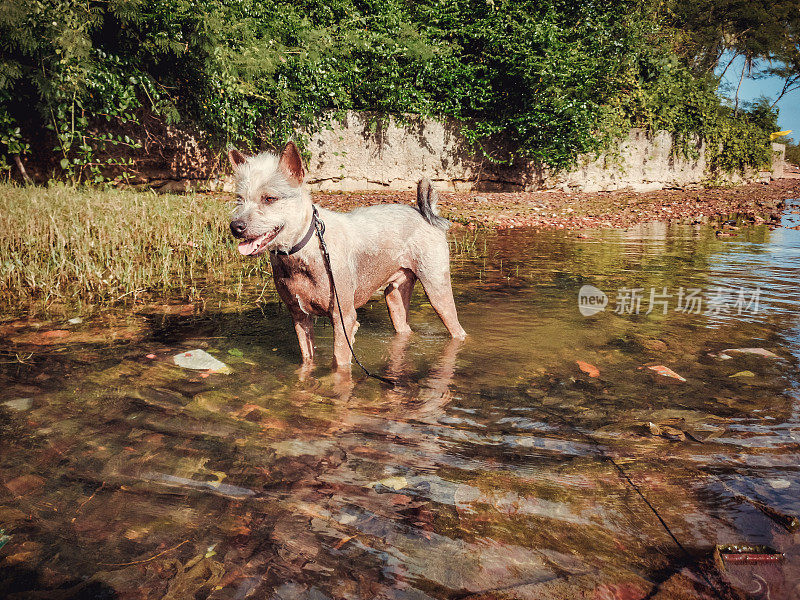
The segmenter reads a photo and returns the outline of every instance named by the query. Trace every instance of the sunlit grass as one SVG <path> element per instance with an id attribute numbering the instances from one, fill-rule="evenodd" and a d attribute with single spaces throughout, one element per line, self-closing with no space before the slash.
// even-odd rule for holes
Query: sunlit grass
<path id="1" fill-rule="evenodd" d="M 47 188 L 0 185 L 0 306 L 5 312 L 36 311 L 63 305 L 105 305 L 138 301 L 195 301 L 207 294 L 241 295 L 245 282 L 253 277 L 269 278 L 268 259 L 245 261 L 237 252 L 227 229 L 231 206 L 222 198 L 206 195 L 177 196 L 142 192 L 77 188 L 60 185 Z"/>

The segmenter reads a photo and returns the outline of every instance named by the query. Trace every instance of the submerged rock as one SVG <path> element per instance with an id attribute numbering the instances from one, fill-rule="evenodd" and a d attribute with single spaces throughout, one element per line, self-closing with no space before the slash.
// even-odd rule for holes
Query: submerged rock
<path id="1" fill-rule="evenodd" d="M 735 353 L 755 355 L 761 356 L 767 358 L 778 359 L 782 358 L 774 353 L 763 348 L 732 348 L 723 350 L 718 356 L 718 358 L 725 359 L 729 359 L 731 353 Z"/>
<path id="2" fill-rule="evenodd" d="M 32 406 L 33 398 L 19 398 L 17 399 L 9 400 L 2 403 L 2 405 L 10 409 L 18 411 L 24 411 L 29 410 Z"/>
<path id="3" fill-rule="evenodd" d="M 755 377 L 755 373 L 752 372 L 752 371 L 746 370 L 745 371 L 741 371 L 729 376 L 730 377 Z"/>
<path id="4" fill-rule="evenodd" d="M 176 365 L 183 368 L 195 370 L 208 370 L 216 373 L 227 374 L 232 373 L 232 369 L 227 365 L 201 349 L 194 349 L 174 356 L 173 359 Z"/>
<path id="5" fill-rule="evenodd" d="M 646 367 L 660 376 L 673 379 L 682 382 L 688 381 L 683 377 L 675 372 L 670 368 L 663 365 L 655 365 Z"/>

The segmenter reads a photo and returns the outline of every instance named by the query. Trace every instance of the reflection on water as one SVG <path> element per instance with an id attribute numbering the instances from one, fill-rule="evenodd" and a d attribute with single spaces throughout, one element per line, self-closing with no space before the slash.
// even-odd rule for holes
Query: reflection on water
<path id="1" fill-rule="evenodd" d="M 778 517 L 800 514 L 798 379 L 800 232 L 750 227 L 734 238 L 716 237 L 712 228 L 655 224 L 627 231 L 458 233 L 453 278 L 462 322 L 470 335 L 465 343 L 452 342 L 420 292 L 413 299 L 412 336 L 393 336 L 386 309 L 377 298 L 361 311 L 357 349 L 365 363 L 399 382 L 392 388 L 359 375 L 344 378 L 330 373 L 332 330 L 318 322 L 319 366 L 302 372 L 289 316 L 272 300 L 251 311 L 226 306 L 197 313 L 102 315 L 72 329 L 140 331 L 114 340 L 32 345 L 24 327 L 3 345 L 2 396 L 14 402 L 0 410 L 0 528 L 12 537 L 0 551 L 0 596 L 15 598 L 679 598 L 724 597 L 733 593 L 709 556 L 716 543 L 766 544 L 785 553 L 783 565 L 739 569 L 749 591 L 770 588 L 773 599 L 800 595 L 800 546 Z M 646 309 L 651 287 L 673 293 L 680 288 L 761 288 L 759 312 L 696 314 Z M 232 376 L 184 371 L 171 364 L 171 355 L 201 347 L 233 367 Z M 586 318 L 577 310 L 578 289 L 593 284 L 612 299 L 605 312 Z M 622 287 L 646 290 L 640 314 L 614 314 L 614 297 Z M 766 348 L 780 358 L 747 353 L 719 353 L 731 348 Z M 643 366 L 665 365 L 687 380 L 662 377 Z M 596 366 L 600 374 L 592 378 L 576 361 Z"/>

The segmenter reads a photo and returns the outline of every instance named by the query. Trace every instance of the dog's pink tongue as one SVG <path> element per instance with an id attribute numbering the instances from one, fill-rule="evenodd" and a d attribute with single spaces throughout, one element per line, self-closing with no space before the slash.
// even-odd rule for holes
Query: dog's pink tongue
<path id="1" fill-rule="evenodd" d="M 238 244 L 238 250 L 242 255 L 247 256 L 253 254 L 258 248 L 263 236 L 247 241 Z"/>

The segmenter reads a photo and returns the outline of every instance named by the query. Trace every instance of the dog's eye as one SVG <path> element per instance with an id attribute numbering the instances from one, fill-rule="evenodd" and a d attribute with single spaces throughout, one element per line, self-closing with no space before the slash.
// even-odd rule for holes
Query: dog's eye
<path id="1" fill-rule="evenodd" d="M 276 201 L 279 199 L 273 196 L 265 195 L 266 196 L 262 197 L 262 202 L 268 204 Z"/>

